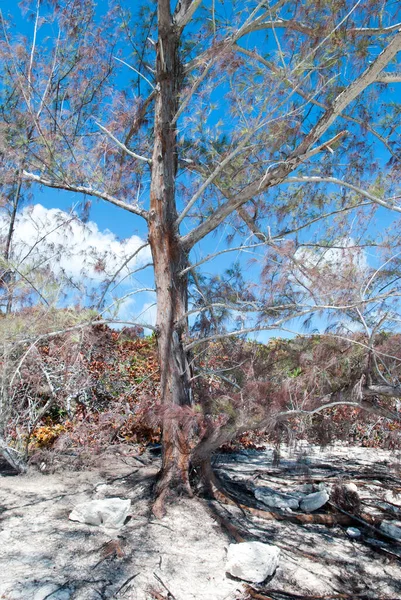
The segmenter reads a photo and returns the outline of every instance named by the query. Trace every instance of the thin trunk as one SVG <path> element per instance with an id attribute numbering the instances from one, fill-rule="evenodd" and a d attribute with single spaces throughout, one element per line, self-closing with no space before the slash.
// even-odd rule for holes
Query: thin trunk
<path id="1" fill-rule="evenodd" d="M 0 436 L 0 454 L 10 466 L 20 473 L 24 473 L 28 470 L 27 464 L 25 458 L 18 453 L 12 448 L 8 446 L 4 438 Z"/>
<path id="2" fill-rule="evenodd" d="M 4 256 L 5 262 L 8 263 L 11 252 L 11 246 L 14 233 L 16 216 L 18 208 L 21 193 L 22 183 L 21 177 L 19 175 L 16 191 L 14 196 L 10 218 L 10 223 L 5 245 Z M 7 264 L 6 270 L 1 277 L 1 282 L 7 292 L 6 314 L 10 314 L 12 309 L 12 303 L 13 299 L 11 287 L 15 277 L 11 270 L 9 269 Z"/>
<path id="3" fill-rule="evenodd" d="M 175 181 L 177 170 L 177 150 L 176 129 L 172 123 L 178 107 L 178 97 L 182 78 L 179 57 L 179 34 L 172 23 L 169 0 L 159 0 L 158 7 L 159 37 L 157 47 L 157 95 L 155 101 L 154 147 L 153 151 L 149 222 L 149 242 L 152 250 L 157 298 L 157 322 L 158 354 L 161 373 L 161 393 L 163 405 L 163 437 L 162 468 L 156 491 L 157 495 L 154 511 L 157 516 L 163 514 L 165 500 L 169 495 L 182 493 L 191 494 L 189 479 L 189 462 L 188 431 L 184 431 L 183 421 L 180 417 L 181 411 L 191 405 L 191 390 L 188 363 L 182 340 L 185 329 L 185 320 L 183 316 L 187 310 L 187 282 L 185 277 L 180 277 L 180 273 L 188 264 L 187 252 L 181 247 L 176 222 L 177 217 Z"/>

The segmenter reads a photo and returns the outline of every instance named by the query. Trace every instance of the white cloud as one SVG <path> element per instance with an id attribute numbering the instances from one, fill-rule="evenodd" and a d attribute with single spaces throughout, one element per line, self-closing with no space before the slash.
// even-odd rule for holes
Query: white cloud
<path id="1" fill-rule="evenodd" d="M 301 263 L 307 269 L 316 269 L 320 272 L 336 274 L 353 268 L 360 273 L 365 271 L 367 267 L 367 261 L 365 252 L 358 246 L 353 238 L 349 237 L 340 239 L 335 243 L 333 243 L 333 247 L 323 248 L 301 248 L 296 251 L 295 255 L 295 259 Z"/>
<path id="2" fill-rule="evenodd" d="M 39 204 L 24 208 L 17 216 L 12 248 L 12 261 L 27 266 L 38 264 L 45 258 L 46 262 L 56 275 L 64 273 L 75 281 L 90 280 L 95 284 L 112 277 L 128 257 L 134 253 L 145 241 L 136 235 L 121 241 L 116 235 L 108 230 L 100 231 L 95 222 L 83 223 L 76 214 L 69 214 L 59 209 L 47 209 Z M 127 275 L 129 271 L 150 261 L 150 249 L 146 246 L 121 272 L 120 277 Z M 9 226 L 9 217 L 3 213 L 0 217 L 0 235 L 4 240 Z"/>
<path id="3" fill-rule="evenodd" d="M 366 254 L 364 249 L 360 248 L 352 237 L 346 237 L 338 240 L 329 248 L 313 247 L 302 247 L 297 250 L 294 256 L 295 260 L 289 278 L 300 297 L 305 302 L 313 302 L 319 305 L 347 305 L 359 300 L 361 295 L 361 287 L 366 278 L 369 268 Z"/>
<path id="4" fill-rule="evenodd" d="M 294 254 L 295 264 L 292 271 L 294 281 L 317 294 L 323 292 L 328 295 L 338 293 L 347 289 L 351 292 L 351 288 L 358 289 L 368 269 L 368 264 L 366 254 L 351 237 L 340 239 L 330 247 L 326 248 L 316 247 L 301 247 Z"/>

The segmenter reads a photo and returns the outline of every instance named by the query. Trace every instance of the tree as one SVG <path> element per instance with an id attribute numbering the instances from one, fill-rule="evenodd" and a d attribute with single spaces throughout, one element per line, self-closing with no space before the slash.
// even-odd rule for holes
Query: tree
<path id="1" fill-rule="evenodd" d="M 328 280 L 324 255 L 332 247 L 348 253 L 351 247 L 380 246 L 379 233 L 366 225 L 380 207 L 399 213 L 397 179 L 399 171 L 399 108 L 388 87 L 401 81 L 398 59 L 401 43 L 400 24 L 395 22 L 400 8 L 389 2 L 370 0 L 287 1 L 205 2 L 198 0 L 143 0 L 133 15 L 128 2 L 111 1 L 108 11 L 96 11 L 91 0 L 53 3 L 50 10 L 38 0 L 32 8 L 34 20 L 31 44 L 24 47 L 10 35 L 12 31 L 3 18 L 2 61 L 20 95 L 18 109 L 31 124 L 33 134 L 21 146 L 8 149 L 9 160 L 23 168 L 24 185 L 34 184 L 67 190 L 109 202 L 144 221 L 152 254 L 157 304 L 156 327 L 164 409 L 162 469 L 155 512 L 162 512 L 165 498 L 173 493 L 190 492 L 189 463 L 200 453 L 193 446 L 194 429 L 187 428 L 188 415 L 194 408 L 193 366 L 198 359 L 200 345 L 221 338 L 267 329 L 276 330 L 294 320 L 334 312 L 354 315 L 374 305 L 376 313 L 394 315 L 395 307 L 384 309 L 398 294 L 397 281 L 373 295 L 370 280 L 377 264 L 365 269 L 366 287 L 363 294 L 356 284 L 357 270 L 351 259 L 346 276 Z M 207 235 L 228 229 L 228 245 L 220 252 L 264 250 L 259 288 L 234 265 L 221 280 L 212 279 L 209 291 L 198 267 L 220 253 L 210 252 L 202 259 L 195 258 Z M 397 253 L 398 234 L 386 240 L 390 260 Z M 51 23 L 59 32 L 53 40 L 40 33 Z M 188 320 L 195 311 L 199 315 L 192 339 Z M 304 253 L 324 251 L 317 263 Z M 237 328 L 229 315 L 243 315 Z M 355 234 L 349 235 L 350 222 L 356 224 Z M 199 443 L 210 450 L 216 444 Z"/>

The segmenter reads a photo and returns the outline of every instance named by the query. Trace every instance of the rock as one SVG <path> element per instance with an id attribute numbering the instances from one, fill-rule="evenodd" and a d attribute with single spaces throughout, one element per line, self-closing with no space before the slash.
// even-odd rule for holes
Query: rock
<path id="1" fill-rule="evenodd" d="M 344 488 L 350 492 L 358 493 L 358 489 L 355 483 L 349 482 L 351 483 L 346 483 L 344 484 Z"/>
<path id="2" fill-rule="evenodd" d="M 299 500 L 289 495 L 282 493 L 276 491 L 268 487 L 258 487 L 254 489 L 254 496 L 264 504 L 272 508 L 277 508 L 286 510 L 289 509 L 295 509 L 295 510 L 299 508 Z"/>
<path id="3" fill-rule="evenodd" d="M 266 544 L 259 542 L 243 542 L 238 544 L 230 544 L 228 549 L 226 571 L 233 576 L 252 583 L 262 583 L 266 578 L 274 573 L 279 563 L 280 550 L 277 546 Z"/>
<path id="4" fill-rule="evenodd" d="M 357 528 L 352 527 L 348 527 L 346 530 L 347 535 L 351 538 L 354 539 L 356 539 L 360 537 L 361 535 L 361 531 Z"/>
<path id="5" fill-rule="evenodd" d="M 118 528 L 122 527 L 129 513 L 131 505 L 131 500 L 118 498 L 108 498 L 106 499 L 100 499 L 82 503 L 76 506 L 69 516 L 70 520 L 93 525 L 102 525 L 107 527 Z"/>
<path id="6" fill-rule="evenodd" d="M 312 512 L 322 507 L 329 499 L 329 495 L 327 490 L 323 490 L 310 494 L 306 496 L 301 500 L 300 505 L 301 510 L 305 512 Z"/>
<path id="7" fill-rule="evenodd" d="M 35 591 L 33 596 L 33 600 L 70 600 L 72 593 L 69 589 L 61 587 L 56 584 L 46 584 Z"/>
<path id="8" fill-rule="evenodd" d="M 381 523 L 380 527 L 384 533 L 394 538 L 401 540 L 401 522 L 399 521 L 389 521 L 385 520 Z"/>
<path id="9" fill-rule="evenodd" d="M 315 489 L 313 484 L 308 484 L 310 483 L 306 484 L 302 484 L 301 486 L 297 487 L 297 493 L 298 493 L 302 496 L 305 494 L 309 494 L 314 492 Z"/>
<path id="10" fill-rule="evenodd" d="M 386 501 L 396 506 L 397 507 L 401 508 L 401 494 L 395 494 L 393 491 L 389 490 L 385 492 L 384 497 Z"/>

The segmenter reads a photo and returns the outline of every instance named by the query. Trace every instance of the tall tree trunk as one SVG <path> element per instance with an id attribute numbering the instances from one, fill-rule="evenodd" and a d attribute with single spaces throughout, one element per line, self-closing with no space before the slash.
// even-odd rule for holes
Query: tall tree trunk
<path id="1" fill-rule="evenodd" d="M 178 107 L 178 98 L 182 77 L 179 56 L 179 33 L 172 23 L 170 0 L 158 0 L 159 36 L 157 46 L 157 94 L 155 105 L 154 146 L 152 161 L 149 225 L 149 239 L 153 258 L 157 300 L 157 320 L 158 354 L 161 373 L 161 391 L 163 406 L 162 468 L 157 487 L 157 499 L 153 509 L 156 515 L 163 515 L 165 498 L 172 494 L 183 493 L 190 494 L 188 432 L 184 432 L 180 415 L 183 408 L 191 405 L 191 389 L 188 363 L 182 340 L 185 329 L 186 320 L 184 316 L 187 309 L 187 280 L 179 274 L 188 265 L 187 253 L 180 244 L 176 222 L 177 216 L 175 192 L 175 182 L 177 170 L 177 153 L 176 128 L 172 123 Z"/>

